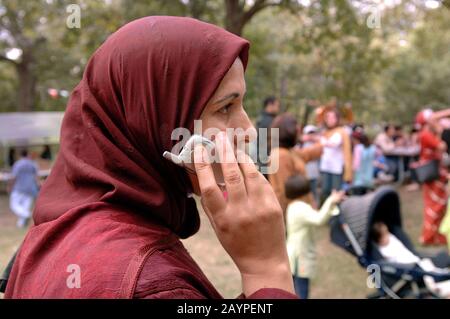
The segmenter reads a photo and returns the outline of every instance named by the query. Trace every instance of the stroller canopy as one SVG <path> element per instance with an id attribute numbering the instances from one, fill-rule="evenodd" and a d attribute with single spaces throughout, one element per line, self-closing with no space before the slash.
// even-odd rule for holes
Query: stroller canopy
<path id="1" fill-rule="evenodd" d="M 401 228 L 401 216 L 399 196 L 393 187 L 389 186 L 384 186 L 379 188 L 375 191 L 362 196 L 353 196 L 344 201 L 340 206 L 340 214 L 336 220 L 332 221 L 331 226 L 331 238 L 332 242 L 355 255 L 357 255 L 344 232 L 342 226 L 346 224 L 364 253 L 370 247 L 370 230 L 373 224 L 379 221 L 385 223 L 391 231 L 397 228 Z"/>

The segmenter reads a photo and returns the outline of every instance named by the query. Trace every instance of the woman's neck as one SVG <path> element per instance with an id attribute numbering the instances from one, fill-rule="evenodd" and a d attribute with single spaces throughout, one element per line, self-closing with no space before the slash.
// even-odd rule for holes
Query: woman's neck
<path id="1" fill-rule="evenodd" d="M 326 134 L 331 134 L 333 133 L 341 127 L 339 126 L 336 126 L 332 127 L 327 127 L 325 133 Z"/>

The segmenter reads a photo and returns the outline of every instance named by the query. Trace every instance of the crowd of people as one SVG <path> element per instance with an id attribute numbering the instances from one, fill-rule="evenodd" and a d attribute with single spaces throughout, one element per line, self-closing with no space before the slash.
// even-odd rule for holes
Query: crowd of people
<path id="1" fill-rule="evenodd" d="M 450 111 L 434 112 L 428 109 L 418 114 L 409 134 L 405 134 L 402 126 L 388 124 L 372 140 L 366 132 L 363 124 L 342 123 L 338 109 L 335 105 L 325 108 L 321 117 L 323 121 L 317 125 L 309 124 L 301 128 L 295 116 L 288 113 L 280 113 L 280 102 L 274 97 L 268 97 L 264 102 L 263 110 L 257 122 L 257 128 L 275 128 L 279 130 L 279 145 L 271 149 L 269 158 L 259 158 L 260 162 L 278 166 L 276 172 L 266 176 L 272 186 L 284 213 L 287 237 L 287 247 L 297 295 L 303 299 L 308 298 L 309 290 L 309 279 L 314 276 L 316 265 L 314 237 L 316 227 L 326 224 L 331 217 L 339 213 L 337 205 L 345 198 L 346 194 L 361 195 L 381 184 L 404 181 L 406 174 L 410 183 L 406 190 L 415 190 L 422 186 L 424 206 L 423 228 L 420 242 L 425 245 L 437 245 L 446 244 L 447 240 L 444 234 L 450 234 L 450 217 L 442 223 L 447 207 L 447 178 L 446 161 L 448 149 L 450 127 L 445 119 L 450 115 Z M 16 160 L 13 151 L 10 157 L 13 179 L 9 182 L 10 202 L 10 209 L 17 217 L 17 227 L 22 228 L 26 227 L 31 217 L 33 203 L 37 195 L 41 184 L 38 174 L 38 164 L 32 156 L 23 148 L 20 159 Z M 420 185 L 414 170 L 415 166 L 433 160 L 439 160 L 440 166 L 439 177 Z M 40 158 L 50 159 L 51 155 L 49 147 L 45 146 Z"/>
<path id="2" fill-rule="evenodd" d="M 33 212 L 33 224 L 11 261 L 4 298 L 172 298 L 185 299 L 222 297 L 180 241 L 197 233 L 200 226 L 200 216 L 193 195 L 198 196 L 219 242 L 232 259 L 241 276 L 242 299 L 266 299 L 308 297 L 310 279 L 316 268 L 314 236 L 317 228 L 339 212 L 338 205 L 348 193 L 361 193 L 377 184 L 377 180 L 403 180 L 405 157 L 419 156 L 419 163 L 413 168 L 424 192 L 424 224 L 422 238 L 423 244 L 443 244 L 446 238 L 438 232 L 448 233 L 448 219 L 442 222 L 447 204 L 445 154 L 441 120 L 450 116 L 449 111 L 435 112 L 426 110 L 417 115 L 419 154 L 413 152 L 414 145 L 402 138 L 401 129 L 389 127 L 373 144 L 363 126 L 344 122 L 337 106 L 325 108 L 316 126 L 300 127 L 295 116 L 280 113 L 280 105 L 276 98 L 266 99 L 258 128 L 279 128 L 279 146 L 270 145 L 269 158 L 259 158 L 259 162 L 277 166 L 278 170 L 269 170 L 266 181 L 252 161 L 238 162 L 232 143 L 225 133 L 227 129 L 251 130 L 253 126 L 243 106 L 246 88 L 244 75 L 249 55 L 249 41 L 216 26 L 190 18 L 162 16 L 151 16 L 131 22 L 109 36 L 89 60 L 82 79 L 73 91 L 67 105 L 61 129 L 61 150 L 50 174 L 41 188 Z M 218 130 L 214 140 L 219 156 L 226 192 L 218 184 L 206 149 L 198 144 L 193 152 L 194 169 L 186 169 L 162 156 L 175 144 L 170 134 L 180 127 L 193 131 L 197 119 L 203 122 L 203 131 Z M 12 165 L 11 204 L 24 202 L 13 193 L 35 196 L 36 165 L 22 151 L 22 159 Z M 434 175 L 425 176 L 423 168 L 434 166 Z M 402 142 L 402 152 L 388 152 L 382 142 L 392 146 L 390 151 L 397 151 Z M 70 273 L 68 265 L 81 270 Z M 384 230 L 379 238 L 390 238 Z"/>
<path id="3" fill-rule="evenodd" d="M 314 237 L 315 227 L 325 224 L 336 210 L 336 205 L 347 195 L 362 195 L 382 184 L 391 183 L 401 184 L 409 182 L 405 190 L 412 191 L 422 187 L 424 205 L 422 231 L 420 242 L 424 245 L 445 245 L 447 241 L 445 235 L 450 236 L 448 221 L 442 222 L 446 213 L 448 197 L 447 192 L 447 170 L 448 130 L 447 119 L 450 115 L 450 110 L 433 112 L 430 108 L 417 113 L 409 133 L 404 132 L 404 128 L 399 125 L 388 124 L 372 138 L 363 125 L 342 121 L 338 107 L 334 104 L 322 108 L 321 122 L 316 125 L 309 124 L 301 128 L 294 115 L 287 113 L 280 113 L 279 101 L 271 96 L 264 101 L 264 109 L 257 124 L 257 128 L 277 128 L 279 133 L 279 146 L 270 150 L 270 163 L 279 168 L 276 172 L 267 176 L 277 196 L 285 215 L 287 234 L 287 245 L 297 294 L 302 298 L 308 297 L 309 278 L 313 276 L 315 259 Z M 439 176 L 424 182 L 418 180 L 416 171 L 431 161 L 438 162 Z"/>

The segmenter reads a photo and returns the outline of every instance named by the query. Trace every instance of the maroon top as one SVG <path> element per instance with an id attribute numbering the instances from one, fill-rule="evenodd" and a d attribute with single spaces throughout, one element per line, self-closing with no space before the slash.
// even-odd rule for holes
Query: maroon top
<path id="1" fill-rule="evenodd" d="M 86 68 L 82 79 L 71 95 L 61 129 L 61 150 L 51 173 L 42 189 L 33 214 L 35 226 L 31 227 L 16 258 L 5 294 L 6 298 L 218 298 L 221 297 L 183 247 L 179 239 L 189 237 L 199 230 L 199 217 L 194 200 L 187 197 L 191 187 L 185 172 L 162 157 L 163 151 L 172 149 L 171 131 L 178 127 L 187 127 L 192 133 L 194 120 L 199 118 L 207 102 L 238 55 L 246 67 L 249 45 L 247 41 L 212 25 L 188 18 L 172 17 L 146 17 L 127 24 L 111 36 L 92 56 Z M 263 289 L 251 297 L 296 297 L 281 290 Z M 80 279 L 78 287 L 75 283 L 78 274 Z"/>

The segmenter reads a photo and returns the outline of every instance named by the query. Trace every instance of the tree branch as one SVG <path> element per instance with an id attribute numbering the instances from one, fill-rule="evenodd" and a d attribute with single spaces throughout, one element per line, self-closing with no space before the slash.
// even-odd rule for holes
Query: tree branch
<path id="1" fill-rule="evenodd" d="M 266 0 L 256 0 L 253 5 L 253 6 L 248 9 L 248 10 L 244 12 L 243 16 L 243 20 L 246 22 L 250 20 L 255 14 L 263 9 L 267 6 L 268 6 L 268 3 L 266 3 Z"/>
<path id="2" fill-rule="evenodd" d="M 279 6 L 283 4 L 283 1 L 276 2 L 272 2 L 264 0 L 256 0 L 253 5 L 253 6 L 248 9 L 248 10 L 244 12 L 243 16 L 242 20 L 243 18 L 244 25 L 249 21 L 250 21 L 253 16 L 260 11 L 268 7 L 273 6 Z"/>
<path id="3" fill-rule="evenodd" d="M 15 61 L 6 57 L 5 55 L 1 55 L 0 53 L 0 62 L 2 61 L 11 63 L 15 65 L 17 65 L 19 64 Z"/>
<path id="4" fill-rule="evenodd" d="M 0 18 L 0 22 L 1 26 L 10 32 L 12 36 L 16 37 L 22 34 L 21 30 L 17 22 L 18 18 L 11 10 L 8 6 L 5 6 L 6 12 Z M 4 18 L 8 19 L 6 24 Z"/>

